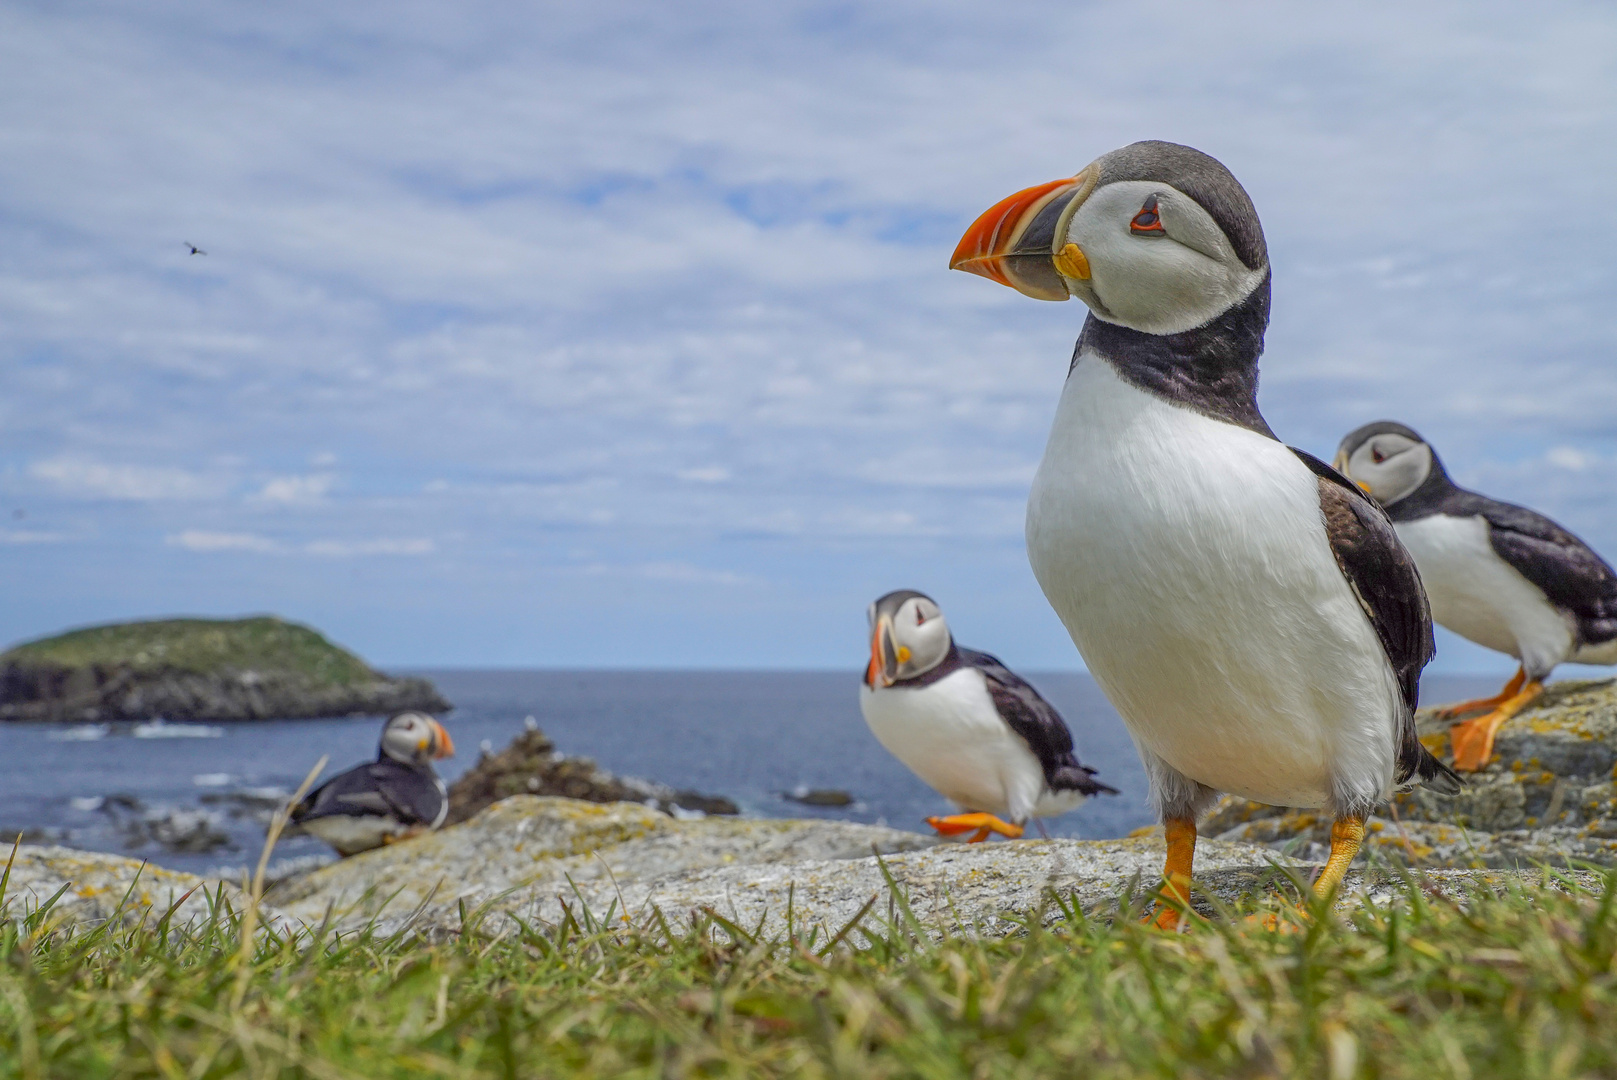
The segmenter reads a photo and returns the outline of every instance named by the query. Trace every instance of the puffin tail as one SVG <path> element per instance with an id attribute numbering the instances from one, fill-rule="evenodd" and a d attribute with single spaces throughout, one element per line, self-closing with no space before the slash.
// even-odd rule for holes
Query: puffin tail
<path id="1" fill-rule="evenodd" d="M 1416 764 L 1414 771 L 1422 785 L 1439 794 L 1450 796 L 1459 795 L 1466 781 L 1451 768 L 1433 755 L 1424 746 L 1420 746 L 1419 759 Z"/>
<path id="2" fill-rule="evenodd" d="M 1062 765 L 1055 770 L 1048 780 L 1050 789 L 1057 791 L 1075 790 L 1088 797 L 1103 794 L 1119 795 L 1119 790 L 1094 779 L 1094 770 L 1082 765 Z"/>

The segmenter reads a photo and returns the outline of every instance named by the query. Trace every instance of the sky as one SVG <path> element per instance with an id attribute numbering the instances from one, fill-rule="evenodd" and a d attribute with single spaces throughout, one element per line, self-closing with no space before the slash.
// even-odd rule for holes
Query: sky
<path id="1" fill-rule="evenodd" d="M 1424 432 L 1461 483 L 1546 512 L 1617 557 L 1617 221 L 1617 9 L 1606 3 L 1297 4 L 881 2 L 487 3 L 8 2 L 0 19 L 0 642 L 81 624 L 161 615 L 272 612 L 310 624 L 383 666 L 859 667 L 868 601 L 896 587 L 935 595 L 961 641 L 1029 669 L 1072 669 L 1081 663 L 1029 572 L 1021 534 L 1025 502 L 1085 309 L 1031 300 L 946 267 L 958 235 L 990 203 L 1142 137 L 1186 142 L 1221 158 L 1254 196 L 1270 244 L 1275 296 L 1259 402 L 1280 437 L 1328 459 L 1342 433 L 1370 419 L 1399 418 Z M 1508 671 L 1511 662 L 1442 633 L 1436 671 Z"/>

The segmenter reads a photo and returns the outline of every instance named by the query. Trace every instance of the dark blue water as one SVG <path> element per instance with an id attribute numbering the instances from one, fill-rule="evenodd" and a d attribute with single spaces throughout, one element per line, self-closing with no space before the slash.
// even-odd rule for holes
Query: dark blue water
<path id="1" fill-rule="evenodd" d="M 445 720 L 460 753 L 440 770 L 451 781 L 476 761 L 480 743 L 501 749 L 519 732 L 530 715 L 567 755 L 585 755 L 616 772 L 730 797 L 749 815 L 814 816 L 922 829 L 924 816 L 950 810 L 945 802 L 887 754 L 867 731 L 857 707 L 857 674 L 816 672 L 604 672 L 427 670 L 456 708 Z M 330 773 L 374 757 L 379 718 L 220 724 L 208 738 L 137 737 L 131 724 L 96 730 L 39 724 L 0 724 L 0 834 L 142 857 L 172 868 L 199 871 L 256 862 L 269 807 L 297 785 L 322 754 L 330 755 Z M 1122 794 L 1096 799 L 1048 825 L 1053 836 L 1115 837 L 1151 820 L 1141 768 L 1122 724 L 1092 680 L 1082 673 L 1045 673 L 1028 676 L 1073 727 L 1080 757 Z M 1493 677 L 1448 677 L 1427 679 L 1426 700 L 1448 700 L 1497 690 Z M 858 800 L 848 809 L 811 808 L 785 799 L 783 794 L 803 786 L 845 789 Z M 323 854 L 324 846 L 309 838 L 288 838 L 277 848 L 276 859 Z"/>

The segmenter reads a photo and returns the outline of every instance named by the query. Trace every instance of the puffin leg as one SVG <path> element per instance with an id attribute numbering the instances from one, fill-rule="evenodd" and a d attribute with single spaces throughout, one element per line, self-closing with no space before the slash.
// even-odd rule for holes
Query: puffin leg
<path id="1" fill-rule="evenodd" d="M 1513 697 L 1522 689 L 1526 679 L 1525 669 L 1519 667 L 1518 671 L 1499 693 L 1491 697 L 1466 701 L 1438 708 L 1435 715 L 1437 719 L 1450 720 L 1455 719 L 1468 713 L 1496 709 L 1506 701 Z"/>
<path id="2" fill-rule="evenodd" d="M 1485 768 L 1492 756 L 1495 734 L 1504 723 L 1531 704 L 1543 691 L 1543 684 L 1536 679 L 1525 683 L 1517 693 L 1502 702 L 1490 712 L 1482 716 L 1455 724 L 1450 729 L 1449 733 L 1454 755 L 1454 768 L 1458 771 L 1478 771 Z"/>
<path id="3" fill-rule="evenodd" d="M 1361 846 L 1364 834 L 1364 818 L 1357 816 L 1342 816 L 1333 821 L 1330 837 L 1331 851 L 1325 866 L 1313 884 L 1311 891 L 1316 899 L 1327 899 L 1335 893 Z M 1302 929 L 1295 919 L 1308 920 L 1306 909 L 1298 909 L 1293 918 L 1283 920 L 1281 915 L 1273 911 L 1247 917 L 1245 923 L 1273 932 L 1282 933 L 1295 933 Z"/>
<path id="4" fill-rule="evenodd" d="M 1335 819 L 1330 832 L 1331 852 L 1324 868 L 1311 888 L 1316 898 L 1328 898 L 1338 889 L 1349 867 L 1360 848 L 1364 834 L 1364 818 L 1356 816 L 1346 816 Z"/>
<path id="5" fill-rule="evenodd" d="M 1190 900 L 1190 887 L 1197 833 L 1195 821 L 1191 818 L 1169 818 L 1164 823 L 1166 846 L 1166 856 L 1163 874 L 1164 884 L 1153 921 L 1158 930 L 1178 931 L 1188 918 L 1186 913 Z"/>
<path id="6" fill-rule="evenodd" d="M 991 814 L 978 812 L 926 818 L 926 822 L 942 836 L 952 836 L 975 830 L 976 834 L 968 842 L 974 843 L 984 841 L 992 831 L 1011 839 L 1021 838 L 1023 831 L 1022 826 L 1008 823 Z"/>

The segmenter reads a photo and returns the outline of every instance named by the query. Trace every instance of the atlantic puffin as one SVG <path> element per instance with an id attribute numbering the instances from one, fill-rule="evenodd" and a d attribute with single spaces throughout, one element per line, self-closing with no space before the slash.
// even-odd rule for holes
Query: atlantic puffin
<path id="1" fill-rule="evenodd" d="M 1089 307 L 1027 506 L 1026 539 L 1034 574 L 1096 679 L 1126 723 L 1147 771 L 1168 848 L 1157 925 L 1178 928 L 1188 899 L 1198 817 L 1222 791 L 1269 804 L 1321 808 L 1333 816 L 1331 854 L 1313 889 L 1321 897 L 1335 891 L 1361 843 L 1365 816 L 1399 787 L 1420 782 L 1456 791 L 1459 779 L 1419 743 L 1413 721 L 1420 671 L 1435 651 L 1428 607 L 1414 564 L 1379 505 L 1332 467 L 1279 441 L 1259 411 L 1255 391 L 1270 302 L 1270 269 L 1263 231 L 1249 195 L 1220 161 L 1188 146 L 1145 140 L 1103 155 L 1074 176 L 1020 191 L 991 207 L 966 231 L 950 264 L 1044 300 L 1080 299 Z"/>
<path id="2" fill-rule="evenodd" d="M 441 826 L 449 807 L 445 785 L 431 764 L 433 760 L 453 756 L 453 739 L 438 721 L 423 713 L 405 712 L 388 719 L 382 732 L 377 759 L 341 773 L 307 795 L 292 811 L 291 820 L 300 830 L 321 839 L 345 857 Z"/>
<path id="3" fill-rule="evenodd" d="M 1414 430 L 1398 422 L 1380 421 L 1357 428 L 1341 441 L 1334 464 L 1384 506 L 1419 569 L 1437 622 L 1469 640 L 1519 659 L 1519 670 L 1497 695 L 1446 707 L 1439 716 L 1451 719 L 1484 709 L 1486 713 L 1450 729 L 1455 769 L 1476 772 L 1488 765 L 1498 727 L 1536 700 L 1554 667 L 1565 661 L 1601 665 L 1617 664 L 1617 572 L 1584 542 L 1542 514 L 1461 488 L 1453 482 L 1433 448 Z"/>
<path id="4" fill-rule="evenodd" d="M 884 747 L 933 788 L 960 807 L 962 813 L 925 819 L 943 836 L 973 832 L 968 842 L 980 842 L 994 832 L 1012 839 L 1021 837 L 1027 820 L 1064 814 L 1098 793 L 1117 794 L 1117 790 L 1094 779 L 1094 771 L 1077 760 L 1071 732 L 1057 710 L 1030 685 L 989 654 L 957 646 L 939 606 L 928 596 L 911 589 L 886 593 L 868 608 L 871 656 L 860 692 L 861 711 L 873 734 Z"/>

